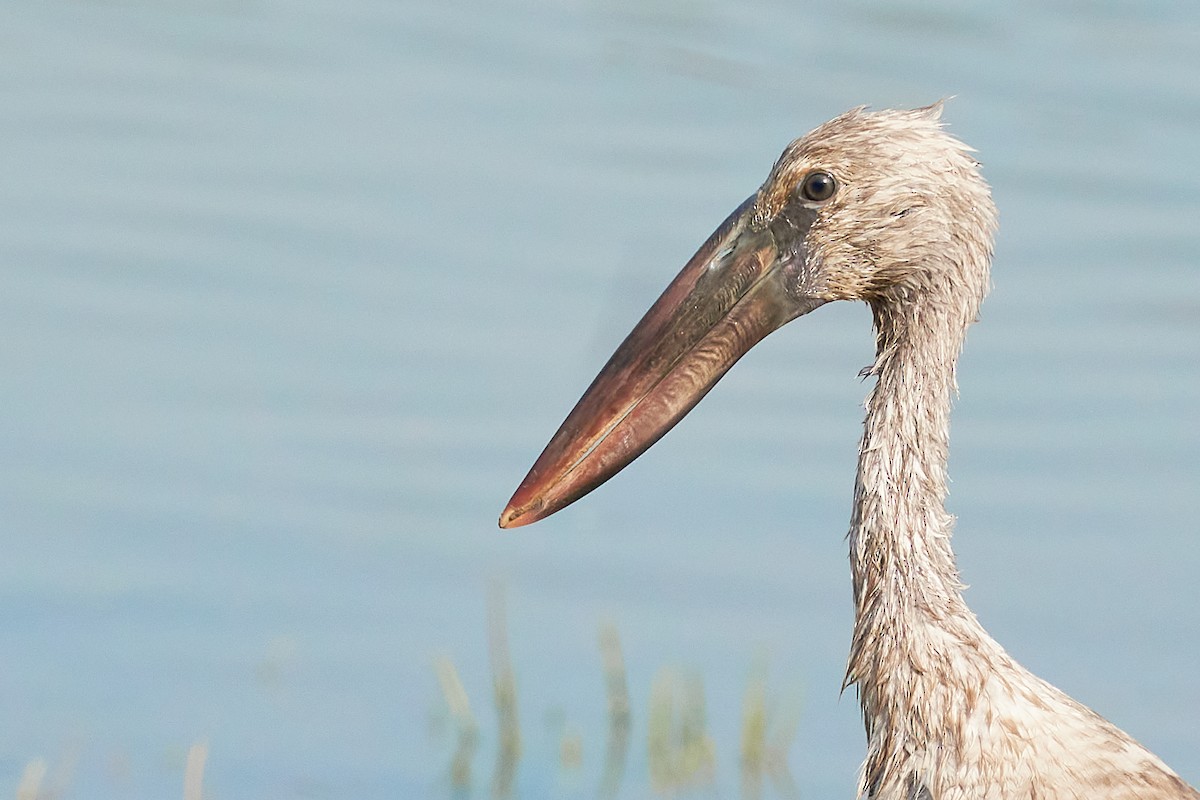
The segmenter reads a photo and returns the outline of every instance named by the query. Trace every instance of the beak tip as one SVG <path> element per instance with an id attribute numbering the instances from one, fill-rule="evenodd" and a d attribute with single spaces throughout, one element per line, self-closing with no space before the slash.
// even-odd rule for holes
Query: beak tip
<path id="1" fill-rule="evenodd" d="M 519 503 L 514 496 L 499 517 L 499 528 L 508 529 L 525 526 L 538 520 L 545 515 L 537 513 L 541 507 L 541 504 Z"/>
<path id="2" fill-rule="evenodd" d="M 552 500 L 556 495 L 557 484 L 540 479 L 542 472 L 536 463 L 534 467 L 521 483 L 509 500 L 499 519 L 499 528 L 506 529 L 520 527 L 534 523 L 557 511 L 561 506 Z"/>

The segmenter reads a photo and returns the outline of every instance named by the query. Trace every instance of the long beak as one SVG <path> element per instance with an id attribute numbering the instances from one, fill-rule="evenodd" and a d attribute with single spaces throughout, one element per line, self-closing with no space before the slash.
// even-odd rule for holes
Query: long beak
<path id="1" fill-rule="evenodd" d="M 797 273 L 805 271 L 804 237 L 812 220 L 812 211 L 788 221 L 786 232 L 751 225 L 753 196 L 736 209 L 697 252 L 623 342 L 575 406 L 515 492 L 499 520 L 500 528 L 511 528 L 537 521 L 577 500 L 616 474 L 652 445 L 690 411 L 739 358 L 772 331 L 823 303 L 796 290 Z"/>

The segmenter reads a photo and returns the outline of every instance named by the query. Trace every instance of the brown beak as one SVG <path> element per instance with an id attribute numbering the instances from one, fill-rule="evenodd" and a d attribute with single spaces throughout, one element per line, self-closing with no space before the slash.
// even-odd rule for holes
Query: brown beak
<path id="1" fill-rule="evenodd" d="M 616 351 L 560 427 L 509 502 L 498 522 L 502 528 L 518 527 L 546 517 L 587 494 L 629 464 L 673 427 L 750 348 L 783 324 L 821 305 L 823 301 L 797 290 L 799 276 L 806 271 L 804 240 L 814 212 L 801 210 L 797 218 L 784 220 L 784 228 L 753 225 L 753 196 L 736 209 L 697 252 Z"/>

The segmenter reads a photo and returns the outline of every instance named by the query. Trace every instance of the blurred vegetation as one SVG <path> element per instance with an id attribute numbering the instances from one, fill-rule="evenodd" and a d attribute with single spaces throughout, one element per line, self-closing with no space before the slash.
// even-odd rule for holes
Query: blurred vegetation
<path id="1" fill-rule="evenodd" d="M 78 752 L 72 749 L 51 768 L 43 758 L 35 758 L 26 763 L 15 792 L 15 800 L 57 800 L 67 795 L 74 776 L 74 768 Z M 183 800 L 202 800 L 205 796 L 203 789 L 204 772 L 208 754 L 207 741 L 197 741 L 189 747 L 183 759 Z M 121 760 L 115 760 L 110 766 L 114 783 L 121 784 L 128 776 L 128 764 Z"/>
<path id="2" fill-rule="evenodd" d="M 645 749 L 650 789 L 661 796 L 716 793 L 717 751 L 708 727 L 704 685 L 700 675 L 663 666 L 654 677 L 645 715 Z M 773 795 L 790 800 L 801 795 L 786 762 L 799 723 L 799 702 L 774 704 L 769 701 L 765 661 L 756 661 L 743 697 L 739 762 L 742 800 L 761 800 L 770 786 Z M 493 700 L 498 726 L 496 761 L 492 771 L 490 797 L 497 800 L 514 797 L 516 771 L 522 755 L 516 678 L 509 655 L 504 595 L 494 588 L 489 603 L 489 645 L 493 687 Z M 625 784 L 634 715 L 630 699 L 624 658 L 616 625 L 602 623 L 598 637 L 607 703 L 607 726 L 604 759 L 595 795 L 602 800 L 618 798 Z M 453 659 L 443 655 L 434 662 L 446 709 L 453 723 L 455 744 L 446 773 L 454 797 L 470 798 L 476 784 L 471 770 L 479 743 L 479 727 Z M 584 736 L 580 731 L 563 724 L 558 749 L 560 770 L 569 773 L 578 772 L 584 764 Z M 632 784 L 626 787 L 636 795 L 639 787 Z"/>
<path id="3" fill-rule="evenodd" d="M 598 627 L 598 645 L 606 703 L 603 757 L 594 796 L 602 800 L 615 800 L 622 795 L 643 796 L 649 791 L 667 797 L 692 794 L 716 795 L 718 752 L 708 727 L 705 687 L 699 674 L 669 667 L 660 668 L 654 677 L 642 721 L 648 780 L 627 778 L 627 766 L 630 756 L 635 712 L 629 691 L 625 660 L 617 627 L 608 621 Z M 490 783 L 489 797 L 498 800 L 517 797 L 516 780 L 523 752 L 517 679 L 510 655 L 504 593 L 497 587 L 490 594 L 488 610 L 488 644 L 492 682 L 492 702 L 497 724 L 494 761 L 488 781 L 474 772 L 480 748 L 480 727 L 455 661 L 444 655 L 433 661 L 447 720 L 452 747 L 444 774 L 453 796 L 465 800 Z M 786 762 L 796 732 L 799 719 L 799 702 L 772 703 L 768 691 L 765 660 L 759 659 L 754 665 L 743 696 L 739 761 L 742 800 L 759 800 L 768 794 L 790 800 L 801 796 Z M 68 794 L 77 754 L 72 748 L 52 765 L 40 757 L 27 762 L 15 790 L 16 800 L 55 800 Z M 180 747 L 171 759 L 172 769 L 181 769 L 183 800 L 203 800 L 208 744 L 201 739 L 184 750 Z M 565 774 L 579 775 L 585 766 L 585 733 L 567 724 L 565 718 L 556 720 L 558 768 Z M 110 765 L 115 785 L 128 784 L 130 766 L 119 758 Z M 259 675 L 265 685 L 278 682 L 277 667 Z M 567 795 L 580 796 L 583 788 L 576 785 Z M 295 648 L 272 645 L 272 652 Z"/>

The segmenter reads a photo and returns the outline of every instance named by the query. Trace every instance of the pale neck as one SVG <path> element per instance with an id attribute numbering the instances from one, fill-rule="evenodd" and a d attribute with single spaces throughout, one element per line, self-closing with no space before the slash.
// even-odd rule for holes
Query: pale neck
<path id="1" fill-rule="evenodd" d="M 945 509 L 950 406 L 955 387 L 955 363 L 974 309 L 957 310 L 946 302 L 879 304 L 874 309 L 878 334 L 877 359 L 871 371 L 878 379 L 868 398 L 864 435 L 861 443 L 854 506 L 849 540 L 856 613 L 854 639 L 846 683 L 877 686 L 898 650 L 926 646 L 930 626 L 984 636 L 965 604 L 950 541 L 954 519 Z M 872 702 L 864 693 L 863 704 Z"/>

